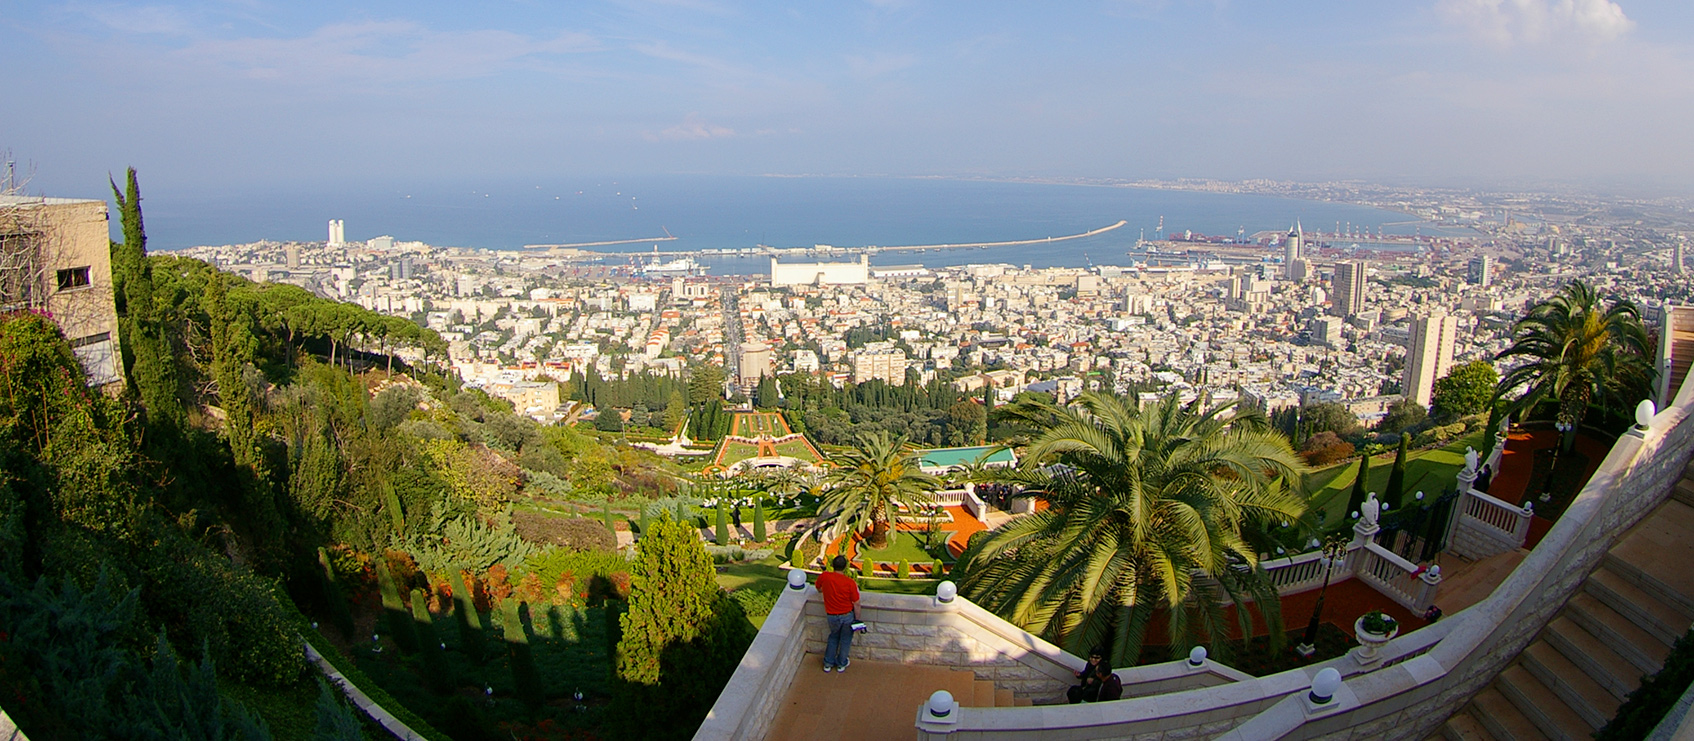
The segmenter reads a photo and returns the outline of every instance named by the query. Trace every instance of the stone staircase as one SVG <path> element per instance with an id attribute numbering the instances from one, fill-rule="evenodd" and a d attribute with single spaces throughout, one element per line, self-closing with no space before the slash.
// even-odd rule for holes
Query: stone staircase
<path id="1" fill-rule="evenodd" d="M 1622 536 L 1559 614 L 1504 672 L 1445 723 L 1438 738 L 1459 741 L 1554 739 L 1587 739 L 1614 716 L 1625 697 L 1639 686 L 1643 677 L 1659 671 L 1673 643 L 1694 625 L 1694 464 L 1690 464 L 1672 497 Z"/>
<path id="2" fill-rule="evenodd" d="M 1031 706 L 1029 698 L 1016 698 L 1011 690 L 997 688 L 993 682 L 977 679 L 972 671 L 940 666 L 896 663 L 854 659 L 845 674 L 823 673 L 820 654 L 806 654 L 785 699 L 765 737 L 766 741 L 817 741 L 898 738 L 912 738 L 915 706 L 937 689 L 947 689 L 963 707 Z M 887 707 L 888 697 L 899 697 L 904 704 L 897 708 Z"/>

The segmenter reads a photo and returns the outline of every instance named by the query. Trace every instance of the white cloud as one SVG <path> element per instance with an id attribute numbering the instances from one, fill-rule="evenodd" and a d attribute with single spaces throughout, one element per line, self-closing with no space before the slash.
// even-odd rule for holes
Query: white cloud
<path id="1" fill-rule="evenodd" d="M 1437 0 L 1435 10 L 1444 21 L 1463 29 L 1486 44 L 1501 48 L 1517 45 L 1556 42 L 1606 42 L 1615 40 L 1629 32 L 1634 25 L 1621 6 L 1611 0 Z"/>
<path id="2" fill-rule="evenodd" d="M 681 123 L 661 130 L 657 135 L 648 137 L 650 139 L 673 141 L 693 141 L 734 137 L 736 132 L 731 128 L 708 123 L 701 118 L 698 113 L 689 113 Z"/>

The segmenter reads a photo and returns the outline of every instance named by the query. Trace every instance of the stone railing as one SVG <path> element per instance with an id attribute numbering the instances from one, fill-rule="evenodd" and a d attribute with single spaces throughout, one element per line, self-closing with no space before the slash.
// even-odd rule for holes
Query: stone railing
<path id="1" fill-rule="evenodd" d="M 1439 570 L 1426 571 L 1375 542 L 1368 542 L 1355 552 L 1354 568 L 1359 578 L 1415 614 L 1421 614 L 1432 605 L 1440 582 Z"/>
<path id="2" fill-rule="evenodd" d="M 1475 560 L 1518 549 L 1526 543 L 1533 512 L 1532 508 L 1515 506 L 1466 486 L 1461 493 L 1447 548 L 1455 554 L 1468 559 Z"/>
<path id="3" fill-rule="evenodd" d="M 0 709 L 0 741 L 28 741 L 27 737 L 4 712 Z"/>
<path id="4" fill-rule="evenodd" d="M 976 677 L 1024 698 L 1048 700 L 1061 698 L 1085 663 L 1082 659 L 1020 629 L 961 596 L 944 603 L 934 597 L 863 592 L 859 614 L 870 629 L 852 642 L 852 659 L 944 666 L 973 672 Z M 697 741 L 757 740 L 768 732 L 805 653 L 822 653 L 825 638 L 823 606 L 813 587 L 786 589 L 697 733 Z M 1209 660 L 1194 668 L 1181 661 L 1119 670 L 1127 696 L 1151 695 L 1230 684 L 1250 679 L 1248 675 Z"/>
<path id="5" fill-rule="evenodd" d="M 1325 564 L 1322 551 L 1311 551 L 1292 556 L 1260 561 L 1267 577 L 1281 596 L 1317 589 L 1324 583 L 1326 566 L 1330 567 L 1329 583 L 1334 584 L 1352 578 L 1352 571 L 1337 564 Z"/>
<path id="6" fill-rule="evenodd" d="M 964 508 L 973 516 L 980 520 L 986 521 L 988 507 L 985 502 L 976 495 L 973 487 L 966 490 L 962 503 Z"/>
<path id="7" fill-rule="evenodd" d="M 960 708 L 942 723 L 914 706 L 918 739 L 1062 738 L 1221 737 L 1237 741 L 1277 739 L 1425 739 L 1509 664 L 1564 605 L 1620 535 L 1668 497 L 1694 447 L 1694 386 L 1683 384 L 1674 407 L 1656 415 L 1648 428 L 1631 431 L 1618 440 L 1590 480 L 1531 554 L 1486 599 L 1435 624 L 1395 638 L 1380 649 L 1377 661 L 1366 664 L 1350 655 L 1271 676 L 1106 703 L 1029 708 Z M 1391 566 L 1404 575 L 1407 563 L 1396 563 L 1371 546 L 1373 533 L 1357 533 L 1343 570 L 1362 567 L 1361 576 Z M 1322 669 L 1335 668 L 1343 679 L 1328 703 L 1314 704 L 1309 698 L 1315 676 Z M 1309 583 L 1310 575 L 1290 570 L 1287 584 Z M 1401 580 L 1391 593 L 1412 594 L 1416 586 Z M 1389 582 L 1406 578 L 1386 570 Z"/>

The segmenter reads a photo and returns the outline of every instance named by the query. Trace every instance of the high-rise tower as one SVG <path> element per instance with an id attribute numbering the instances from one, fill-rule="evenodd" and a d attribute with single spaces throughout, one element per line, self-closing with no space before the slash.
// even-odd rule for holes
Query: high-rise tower
<path id="1" fill-rule="evenodd" d="M 1284 239 L 1284 266 L 1292 266 L 1294 261 L 1302 257 L 1303 243 L 1303 230 L 1297 220 L 1295 227 L 1291 229 Z"/>
<path id="2" fill-rule="evenodd" d="M 1362 311 L 1364 306 L 1367 263 L 1362 261 L 1345 261 L 1336 264 L 1334 275 L 1334 294 L 1332 298 L 1332 311 L 1336 316 L 1349 317 Z"/>
<path id="3" fill-rule="evenodd" d="M 1468 264 L 1468 281 L 1473 285 L 1484 287 L 1491 285 L 1491 276 L 1493 264 L 1492 256 L 1487 255 L 1478 255 L 1470 260 Z"/>
<path id="4" fill-rule="evenodd" d="M 1402 390 L 1404 397 L 1427 407 L 1432 399 L 1434 382 L 1447 372 L 1452 364 L 1456 336 L 1457 322 L 1455 317 L 1443 313 L 1413 318 L 1408 338 L 1407 355 L 1403 373 Z"/>
<path id="5" fill-rule="evenodd" d="M 328 221 L 328 247 L 339 247 L 344 246 L 345 242 L 344 233 L 344 224 L 343 220 L 337 219 Z"/>

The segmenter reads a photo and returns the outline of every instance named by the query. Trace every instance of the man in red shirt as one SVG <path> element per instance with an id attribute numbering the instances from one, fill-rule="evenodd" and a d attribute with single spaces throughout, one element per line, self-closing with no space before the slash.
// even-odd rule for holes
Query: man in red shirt
<path id="1" fill-rule="evenodd" d="M 845 555 L 836 555 L 831 563 L 833 571 L 820 574 L 816 581 L 816 587 L 823 597 L 827 623 L 827 640 L 823 663 L 824 672 L 844 672 L 850 663 L 848 654 L 854 632 L 852 626 L 857 620 L 857 611 L 860 598 L 858 586 L 854 580 L 845 573 L 849 563 Z"/>

